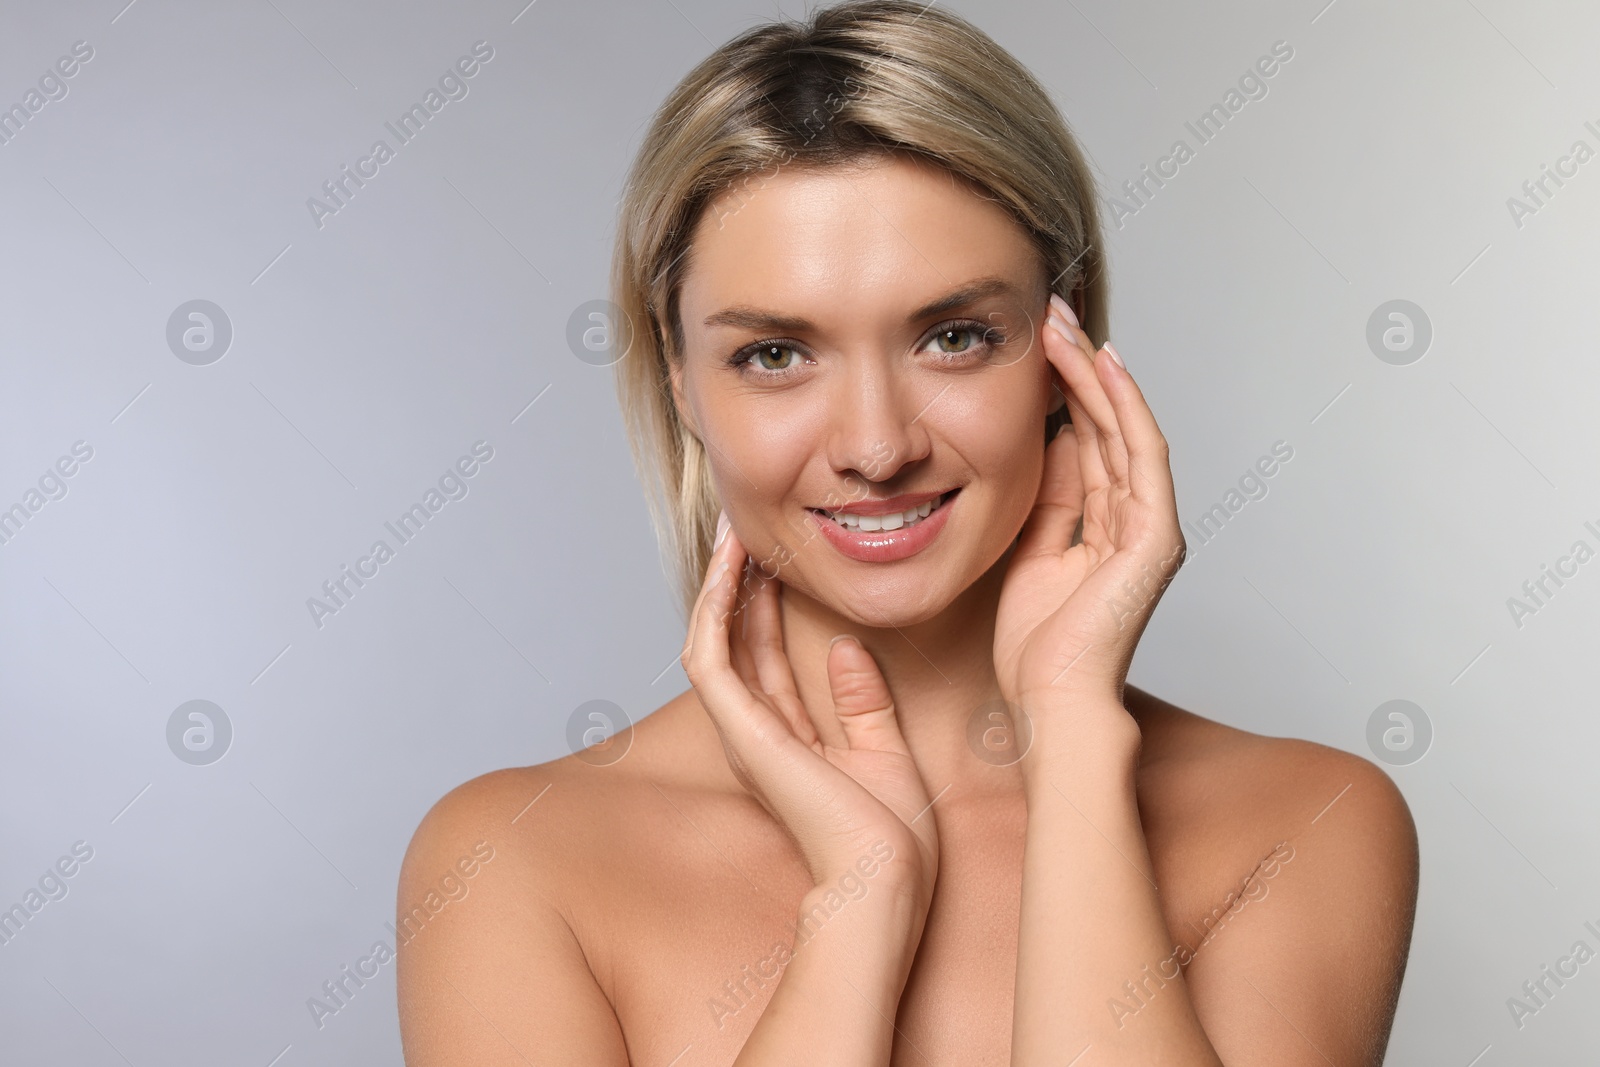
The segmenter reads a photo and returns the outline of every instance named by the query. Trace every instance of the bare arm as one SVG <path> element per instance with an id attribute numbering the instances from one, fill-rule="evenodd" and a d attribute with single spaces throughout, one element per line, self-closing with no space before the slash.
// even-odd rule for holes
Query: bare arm
<path id="1" fill-rule="evenodd" d="M 1037 747 L 1028 758 L 1029 826 L 1025 853 L 1013 1064 L 1065 1062 L 1087 1047 L 1099 1064 L 1225 1064 L 1230 1067 L 1372 1067 L 1381 1064 L 1405 966 L 1416 900 L 1418 844 L 1408 808 L 1387 775 L 1367 761 L 1326 748 L 1296 764 L 1297 785 L 1284 793 L 1303 797 L 1302 829 L 1282 844 L 1227 902 L 1201 944 L 1175 938 L 1166 925 L 1132 791 L 1137 746 L 1077 738 L 1075 743 Z"/>
<path id="2" fill-rule="evenodd" d="M 869 888 L 853 901 L 834 885 L 822 884 L 807 894 L 801 905 L 793 951 L 780 982 L 735 1062 L 738 1067 L 827 1064 L 842 1067 L 885 1067 L 890 1063 L 894 1036 L 893 1021 L 922 930 L 930 899 L 905 882 L 890 860 L 889 869 L 859 883 Z"/>
<path id="3" fill-rule="evenodd" d="M 1032 746 L 1020 762 L 1027 806 L 1012 1052 L 1013 1064 L 1066 1063 L 1086 1053 L 1088 1063 L 1220 1067 L 1222 1062 L 1202 1027 L 1176 969 L 1134 1026 L 1124 1026 L 1109 1005 L 1124 989 L 1131 990 L 1172 948 L 1138 811 L 1136 786 L 1141 730 L 1120 702 L 1129 664 L 1150 613 L 1185 555 L 1165 441 L 1147 404 L 1109 343 L 1098 351 L 1060 295 L 1051 294 L 1042 339 L 1071 413 L 1071 427 L 1049 443 L 1039 495 L 1010 564 L 996 620 L 996 666 L 1003 693 L 1035 723 Z"/>
<path id="4" fill-rule="evenodd" d="M 845 1067 L 884 1067 L 890 1062 L 897 1009 L 929 908 L 938 866 L 938 836 L 927 790 L 901 733 L 892 697 L 872 655 L 855 640 L 836 641 L 829 649 L 827 667 L 834 717 L 821 735 L 799 698 L 784 648 L 780 606 L 782 583 L 751 560 L 724 515 L 706 579 L 694 610 L 682 657 L 685 671 L 720 735 L 734 776 L 790 834 L 800 849 L 814 882 L 801 907 L 794 957 L 736 1061 L 739 1067 L 823 1063 Z M 840 890 L 857 884 L 873 861 L 882 866 L 856 901 Z"/>
<path id="5" fill-rule="evenodd" d="M 1080 706 L 1032 712 L 1041 725 L 1023 765 L 1028 806 L 1013 1031 L 1012 1064 L 1067 1063 L 1086 1051 L 1085 1061 L 1101 1065 L 1181 1064 L 1187 1067 L 1221 1067 L 1223 1062 L 1201 1026 L 1177 966 L 1165 968 L 1170 977 L 1151 977 L 1173 950 L 1137 809 L 1135 783 L 1139 746 L 1137 725 L 1119 705 L 1096 711 Z M 1149 991 L 1147 1004 L 1132 1021 L 1114 1006 L 1139 987 Z"/>
<path id="6" fill-rule="evenodd" d="M 1004 695 L 1022 705 L 1036 724 L 1034 745 L 1021 762 L 1028 807 L 1013 1036 L 1013 1064 L 1065 1063 L 1086 1052 L 1092 1064 L 1367 1067 L 1381 1059 L 1409 940 L 1416 887 L 1416 841 L 1409 814 L 1393 785 L 1373 764 L 1329 750 L 1295 770 L 1304 778 L 1275 789 L 1284 804 L 1308 795 L 1310 771 L 1335 767 L 1349 788 L 1341 820 L 1323 820 L 1304 836 L 1308 859 L 1274 889 L 1272 906 L 1260 905 L 1186 976 L 1184 954 L 1167 928 L 1135 797 L 1140 731 L 1121 703 L 1129 664 L 1152 610 L 1186 554 L 1165 440 L 1143 395 L 1109 343 L 1097 351 L 1060 294 L 1052 294 L 1042 339 L 1072 413 L 1072 431 L 1050 442 L 1038 500 L 1008 569 L 996 623 L 996 664 Z"/>

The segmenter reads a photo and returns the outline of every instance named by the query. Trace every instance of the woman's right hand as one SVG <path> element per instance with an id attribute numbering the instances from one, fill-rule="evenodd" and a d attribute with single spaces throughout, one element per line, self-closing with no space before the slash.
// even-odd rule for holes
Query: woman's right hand
<path id="1" fill-rule="evenodd" d="M 889 884 L 921 908 L 918 925 L 929 904 L 938 867 L 938 839 L 930 798 L 897 723 L 894 703 L 876 661 L 854 638 L 835 639 L 826 660 L 832 703 L 845 742 L 842 748 L 823 743 L 799 697 L 784 646 L 779 604 L 783 582 L 747 565 L 749 556 L 723 515 L 703 586 L 692 614 L 681 663 L 717 729 L 733 774 L 796 841 L 817 887 L 834 882 L 867 855 L 878 860 L 885 841 L 894 854 L 872 883 Z"/>

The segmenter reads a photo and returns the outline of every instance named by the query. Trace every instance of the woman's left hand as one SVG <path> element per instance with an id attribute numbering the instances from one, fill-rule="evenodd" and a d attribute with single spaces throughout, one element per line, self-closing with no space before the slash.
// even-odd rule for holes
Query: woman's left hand
<path id="1" fill-rule="evenodd" d="M 1134 649 L 1163 590 L 1181 564 L 1186 548 L 1178 519 L 1166 441 L 1141 393 L 1108 346 L 1098 354 L 1063 299 L 1051 294 L 1047 326 L 1040 331 L 1046 357 L 1059 374 L 1073 423 L 1048 444 L 1039 495 L 1013 552 L 998 607 L 994 655 L 1003 698 L 1033 714 L 1039 707 L 1108 697 L 1119 707 Z M 1081 543 L 1071 543 L 1080 518 L 1083 526 Z"/>

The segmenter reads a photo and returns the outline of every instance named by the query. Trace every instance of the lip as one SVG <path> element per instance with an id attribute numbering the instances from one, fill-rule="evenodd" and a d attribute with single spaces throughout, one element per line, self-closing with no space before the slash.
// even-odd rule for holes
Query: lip
<path id="1" fill-rule="evenodd" d="M 935 539 L 946 523 L 959 495 L 959 488 L 946 491 L 946 499 L 926 517 L 914 524 L 890 531 L 852 532 L 816 510 L 808 509 L 807 516 L 826 540 L 844 555 L 860 562 L 883 563 L 906 559 L 926 549 Z M 848 509 L 850 513 L 872 515 L 894 513 L 938 497 L 940 493 L 906 494 L 882 501 L 859 501 Z"/>

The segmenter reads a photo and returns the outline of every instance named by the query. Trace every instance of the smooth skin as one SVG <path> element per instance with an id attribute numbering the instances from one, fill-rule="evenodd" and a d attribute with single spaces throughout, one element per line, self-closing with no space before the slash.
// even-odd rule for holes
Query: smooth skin
<path id="1" fill-rule="evenodd" d="M 1166 443 L 1142 394 L 1109 346 L 1096 350 L 1048 279 L 1026 234 L 996 203 L 930 165 L 897 157 L 866 165 L 780 172 L 732 211 L 706 211 L 680 297 L 687 353 L 671 377 L 678 410 L 704 443 L 726 516 L 681 652 L 692 687 L 610 742 L 623 758 L 594 753 L 483 775 L 446 794 L 419 826 L 401 870 L 398 985 L 407 1064 L 454 1065 L 1172 1065 L 1351 1067 L 1381 1063 L 1409 947 L 1417 887 L 1417 835 L 1402 795 L 1374 763 L 1316 743 L 1244 733 L 1175 707 L 1124 682 L 1137 641 L 1183 554 Z M 853 561 L 816 533 L 808 509 L 959 486 L 945 527 L 923 552 L 889 564 Z M 1001 699 L 1026 716 L 1032 739 L 1019 759 L 979 759 L 968 727 Z M 439 878 L 483 840 L 496 850 L 459 900 L 436 907 Z M 1042 448 L 1043 418 L 1064 401 L 1073 426 Z"/>

